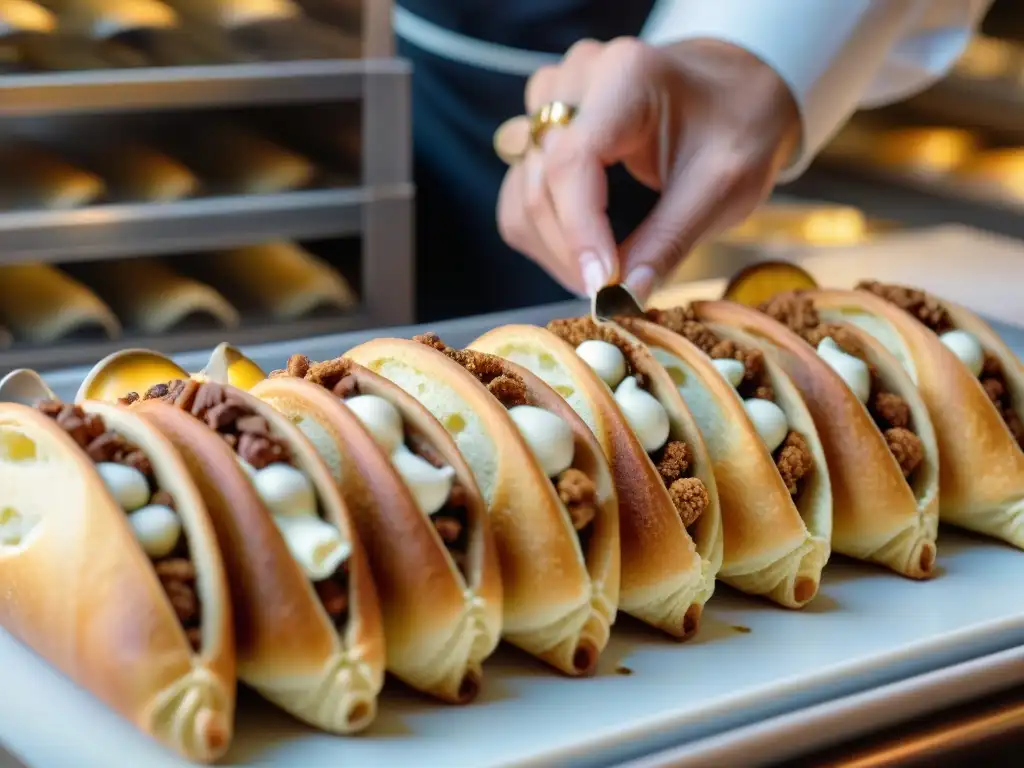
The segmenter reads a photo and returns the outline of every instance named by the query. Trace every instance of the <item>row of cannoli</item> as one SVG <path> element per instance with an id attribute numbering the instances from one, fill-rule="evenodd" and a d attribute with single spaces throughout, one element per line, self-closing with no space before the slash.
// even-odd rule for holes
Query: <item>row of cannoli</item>
<path id="1" fill-rule="evenodd" d="M 355 310 L 360 300 L 347 278 L 324 259 L 292 242 L 276 241 L 207 254 L 173 264 L 158 258 L 133 258 L 58 266 L 37 262 L 0 265 L 0 326 L 10 329 L 10 334 L 0 331 L 0 349 L 19 342 L 41 345 L 100 335 L 109 339 L 119 339 L 125 330 L 152 336 L 207 325 L 224 329 L 237 328 L 246 316 L 265 315 L 276 321 L 298 320 L 325 311 L 343 312 Z"/>
<path id="2" fill-rule="evenodd" d="M 75 0 L 0 0 L 0 39 L 13 51 L 7 68 L 16 72 L 163 66 L 189 66 L 289 60 L 349 58 L 362 56 L 360 19 L 347 7 L 328 15 L 314 3 L 307 14 L 302 4 L 285 0 Z"/>
<path id="3" fill-rule="evenodd" d="M 202 372 L 191 375 L 160 354 L 131 349 L 102 360 L 84 380 L 74 405 L 58 403 L 32 371 L 17 371 L 0 383 L 0 580 L 0 625 L 150 734 L 195 760 L 214 760 L 230 743 L 236 677 L 291 714 L 330 733 L 356 733 L 371 723 L 385 672 L 443 702 L 468 703 L 482 687 L 484 662 L 502 638 L 569 676 L 593 674 L 620 610 L 679 640 L 694 636 L 717 581 L 796 610 L 814 599 L 832 550 L 919 579 L 934 575 L 939 517 L 1023 547 L 1020 364 L 984 322 L 962 308 L 909 289 L 870 283 L 855 291 L 802 291 L 773 296 L 757 309 L 724 299 L 658 310 L 608 323 L 581 318 L 499 327 L 459 350 L 435 335 L 375 339 L 321 363 L 296 354 L 269 377 L 235 349 L 222 344 Z M 76 589 L 57 595 L 42 588 L 58 569 L 67 572 Z"/>

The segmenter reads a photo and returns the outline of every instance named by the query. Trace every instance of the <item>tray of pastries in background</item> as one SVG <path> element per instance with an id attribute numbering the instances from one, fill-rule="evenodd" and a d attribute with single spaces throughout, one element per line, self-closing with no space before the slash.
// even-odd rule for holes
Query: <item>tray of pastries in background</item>
<path id="1" fill-rule="evenodd" d="M 342 4 L 334 14 L 312 5 L 313 13 L 307 13 L 303 4 L 285 0 L 0 0 L 0 73 L 34 73 L 167 66 L 193 66 L 274 61 L 360 58 L 363 54 L 362 4 Z"/>
<path id="2" fill-rule="evenodd" d="M 0 369 L 4 369 L 2 350 L 46 349 L 137 338 L 158 339 L 179 334 L 222 331 L 228 333 L 254 324 L 268 326 L 314 318 L 342 317 L 358 309 L 359 297 L 349 278 L 329 261 L 295 242 L 275 241 L 205 254 L 117 259 L 57 265 L 37 262 L 0 264 L 0 329 Z"/>
<path id="3" fill-rule="evenodd" d="M 0 702 L 0 738 L 30 764 L 103 763 L 115 752 L 126 765 L 171 766 L 203 761 L 231 765 L 606 765 L 1024 644 L 1024 450 L 1024 331 L 1001 335 L 975 311 L 932 291 L 878 280 L 885 269 L 855 275 L 769 261 L 722 280 L 678 286 L 656 295 L 644 315 L 595 323 L 580 302 L 417 328 L 326 337 L 170 358 L 146 349 L 123 349 L 83 371 L 45 380 L 29 369 L 12 372 L 0 384 L 0 553 L 0 685 L 23 693 Z M 956 691 L 921 689 L 922 707 L 949 704 Z M 988 684 L 990 690 L 1024 680 L 1020 669 Z M 63 738 L 54 741 L 37 723 L 61 721 Z M 903 704 L 889 708 L 893 721 L 909 715 Z"/>
<path id="4" fill-rule="evenodd" d="M 7 212 L 44 211 L 68 211 L 99 205 L 168 203 L 222 196 L 282 194 L 301 190 L 347 188 L 358 185 L 361 165 L 359 131 L 352 115 L 336 111 L 328 119 L 338 136 L 333 143 L 306 138 L 312 131 L 299 128 L 247 125 L 240 119 L 204 116 L 201 120 L 162 121 L 158 130 L 124 130 L 111 132 L 105 123 L 59 130 L 13 129 L 0 142 L 0 218 Z"/>

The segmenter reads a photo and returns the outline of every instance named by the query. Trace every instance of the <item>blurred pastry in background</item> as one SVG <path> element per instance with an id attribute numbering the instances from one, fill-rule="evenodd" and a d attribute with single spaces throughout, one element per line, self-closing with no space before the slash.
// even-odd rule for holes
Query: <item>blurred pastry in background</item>
<path id="1" fill-rule="evenodd" d="M 22 52 L 22 44 L 29 38 L 52 33 L 56 27 L 57 23 L 55 16 L 46 9 L 31 0 L 0 0 L 0 74 L 22 72 L 27 69 Z"/>
<path id="2" fill-rule="evenodd" d="M 51 343 L 70 336 L 89 333 L 99 333 L 111 339 L 119 338 L 122 328 L 113 311 L 94 293 L 84 285 L 52 265 L 39 263 L 0 265 L 0 323 L 11 329 L 16 339 L 38 344 Z"/>
<path id="3" fill-rule="evenodd" d="M 127 142 L 117 142 L 97 153 L 95 166 L 107 183 L 110 197 L 118 202 L 171 202 L 195 196 L 201 190 L 201 183 L 193 172 L 177 160 L 145 144 Z"/>
<path id="4" fill-rule="evenodd" d="M 169 29 L 178 26 L 178 16 L 171 7 L 157 0 L 38 0 L 57 14 L 61 31 L 97 39 L 111 38 L 128 31 L 140 29 Z"/>
<path id="5" fill-rule="evenodd" d="M 1001 194 L 1024 199 L 1024 147 L 990 150 L 980 153 L 958 170 L 959 177 L 973 184 Z"/>
<path id="6" fill-rule="evenodd" d="M 51 33 L 56 27 L 56 17 L 47 9 L 32 0 L 0 0 L 0 39 L 25 33 Z"/>
<path id="7" fill-rule="evenodd" d="M 0 148 L 0 202 L 5 208 L 24 209 L 68 210 L 94 204 L 100 201 L 106 191 L 105 183 L 99 176 L 70 164 L 43 147 L 27 144 L 16 144 Z"/>
<path id="8" fill-rule="evenodd" d="M 969 44 L 953 70 L 957 75 L 982 80 L 1005 79 L 1017 79 L 1024 71 L 1024 49 L 1020 44 L 1013 41 L 978 35 Z"/>
<path id="9" fill-rule="evenodd" d="M 219 194 L 268 194 L 288 191 L 308 186 L 316 178 L 316 168 L 309 159 L 282 146 L 253 131 L 232 123 L 211 121 L 198 126 L 196 132 L 176 147 L 176 154 L 195 171 L 209 188 Z"/>
<path id="10" fill-rule="evenodd" d="M 158 0 L 39 0 L 58 13 L 61 32 L 96 41 L 96 54 L 121 66 L 179 65 L 222 63 L 233 59 L 216 56 L 197 41 L 192 31 L 181 31 L 179 15 L 168 5 Z"/>
<path id="11" fill-rule="evenodd" d="M 364 0 L 296 0 L 297 4 L 302 8 L 303 12 L 311 18 L 350 33 L 361 35 L 363 31 Z"/>
<path id="12" fill-rule="evenodd" d="M 346 279 L 323 260 L 292 242 L 272 242 L 210 255 L 198 260 L 193 272 L 197 278 L 208 282 L 223 293 L 237 307 L 255 314 L 269 314 L 276 320 L 292 320 L 323 309 L 345 311 L 353 309 L 359 303 L 356 294 Z"/>
<path id="13" fill-rule="evenodd" d="M 281 61 L 326 58 L 358 58 L 362 53 L 361 37 L 320 23 L 306 16 L 298 5 L 290 0 L 169 0 L 187 18 L 206 25 L 227 29 L 235 42 L 261 59 Z"/>
<path id="14" fill-rule="evenodd" d="M 239 313 L 220 293 L 210 286 L 180 274 L 159 259 L 136 258 L 94 263 L 75 268 L 73 272 L 91 287 L 109 304 L 125 326 L 148 335 L 164 334 L 191 321 L 198 321 L 226 329 L 236 328 L 240 322 Z"/>
<path id="15" fill-rule="evenodd" d="M 952 172 L 972 159 L 979 149 L 980 141 L 976 134 L 962 129 L 942 127 L 926 128 L 909 128 L 890 130 L 879 135 L 869 158 L 871 162 L 888 170 L 926 175 L 944 175 Z"/>

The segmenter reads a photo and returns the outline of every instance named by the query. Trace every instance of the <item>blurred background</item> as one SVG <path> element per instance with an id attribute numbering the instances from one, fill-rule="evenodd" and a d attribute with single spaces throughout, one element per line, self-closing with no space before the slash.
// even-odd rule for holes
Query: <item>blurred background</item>
<path id="1" fill-rule="evenodd" d="M 415 322 L 409 67 L 394 57 L 388 0 L 0 0 L 0 374 L 18 366 L 48 369 L 93 362 L 112 350 L 140 345 L 172 353 L 212 346 L 222 340 L 244 345 Z M 958 223 L 1016 240 L 1024 234 L 1024 2 L 997 0 L 979 36 L 947 80 L 899 107 L 857 115 L 803 178 L 785 188 L 745 224 L 695 253 L 675 275 L 676 281 L 723 276 L 750 260 L 808 247 L 823 249 L 869 242 L 908 230 Z"/>

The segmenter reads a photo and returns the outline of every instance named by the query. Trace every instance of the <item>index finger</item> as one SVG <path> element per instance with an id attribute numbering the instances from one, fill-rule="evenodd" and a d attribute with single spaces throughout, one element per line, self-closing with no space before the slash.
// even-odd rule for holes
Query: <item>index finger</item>
<path id="1" fill-rule="evenodd" d="M 588 71 L 588 83 L 575 120 L 563 128 L 551 131 L 545 136 L 543 151 L 550 195 L 567 243 L 577 257 L 583 259 L 591 253 L 607 266 L 610 280 L 618 279 L 617 245 L 607 214 L 608 198 L 607 167 L 637 151 L 639 142 L 644 141 L 646 125 L 652 115 L 650 90 L 645 84 L 644 72 L 649 68 L 650 54 L 642 43 L 624 38 L 607 44 L 601 57 Z"/>
<path id="2" fill-rule="evenodd" d="M 580 263 L 596 260 L 604 266 L 607 280 L 616 280 L 618 276 L 617 246 L 607 213 L 608 201 L 608 185 L 605 166 L 576 129 L 574 125 L 570 125 L 545 135 L 543 148 L 545 176 L 549 194 L 565 243 L 570 251 Z"/>

